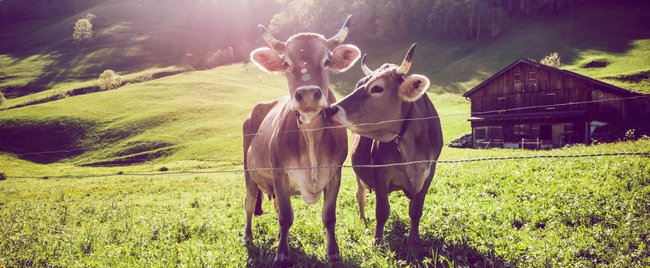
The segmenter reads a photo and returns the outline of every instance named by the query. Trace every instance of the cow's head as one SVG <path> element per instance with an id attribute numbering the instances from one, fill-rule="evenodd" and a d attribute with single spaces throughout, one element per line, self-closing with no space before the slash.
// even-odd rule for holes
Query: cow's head
<path id="1" fill-rule="evenodd" d="M 356 90 L 338 102 L 326 109 L 325 114 L 332 121 L 347 128 L 360 135 L 384 142 L 394 140 L 400 132 L 403 120 L 407 115 L 413 102 L 417 101 L 426 91 L 430 84 L 429 79 L 422 75 L 415 74 L 405 77 L 411 65 L 412 56 L 417 44 L 413 44 L 407 53 L 401 65 L 390 64 L 386 63 L 374 71 L 367 67 L 365 63 L 366 54 L 361 60 L 361 67 L 366 76 L 357 83 Z"/>
<path id="2" fill-rule="evenodd" d="M 328 105 L 329 81 L 329 72 L 342 72 L 347 70 L 359 59 L 360 51 L 356 46 L 348 44 L 341 44 L 348 34 L 350 21 L 349 15 L 342 28 L 334 37 L 327 39 L 323 35 L 312 33 L 300 33 L 292 36 L 285 43 L 274 38 L 270 32 L 264 27 L 259 25 L 264 31 L 263 37 L 269 47 L 258 48 L 251 53 L 251 59 L 260 69 L 272 73 L 284 73 L 287 77 L 290 95 L 292 100 L 291 109 L 299 113 L 301 123 L 308 123 L 320 113 L 322 109 Z"/>

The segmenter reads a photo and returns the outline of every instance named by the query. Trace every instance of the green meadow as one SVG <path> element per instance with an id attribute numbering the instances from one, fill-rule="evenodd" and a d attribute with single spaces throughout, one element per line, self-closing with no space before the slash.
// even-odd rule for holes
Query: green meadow
<path id="1" fill-rule="evenodd" d="M 264 200 L 264 214 L 253 219 L 254 244 L 247 247 L 243 241 L 245 216 L 243 202 L 245 194 L 243 173 L 233 172 L 242 168 L 242 123 L 256 103 L 287 95 L 285 77 L 261 73 L 254 64 L 240 62 L 207 70 L 195 70 L 183 62 L 188 51 L 207 53 L 197 34 L 188 27 L 193 14 L 183 11 L 175 21 L 165 19 L 177 10 L 168 8 L 155 15 L 133 7 L 149 1 L 110 0 L 71 16 L 0 26 L 0 86 L 8 100 L 0 113 L 0 172 L 7 178 L 0 181 L 0 267 L 267 267 L 272 264 L 278 241 L 278 222 L 272 203 Z M 337 209 L 337 234 L 343 261 L 332 266 L 326 262 L 324 229 L 320 219 L 322 202 L 308 206 L 298 197 L 291 199 L 296 219 L 290 233 L 291 256 L 296 267 L 650 267 L 650 162 L 648 156 L 599 156 L 575 158 L 547 158 L 543 156 L 650 152 L 649 136 L 612 143 L 597 143 L 544 151 L 498 149 L 480 150 L 444 147 L 440 160 L 539 155 L 543 158 L 439 164 L 425 203 L 421 226 L 422 246 L 410 248 L 405 242 L 409 226 L 408 200 L 400 191 L 390 194 L 391 208 L 384 245 L 373 246 L 375 196 L 369 194 L 365 223 L 358 218 L 355 175 L 350 168 L 344 168 Z M 650 93 L 650 37 L 646 25 L 650 9 L 613 5 L 607 7 L 580 7 L 579 12 L 558 14 L 554 24 L 536 16 L 504 31 L 499 38 L 462 43 L 426 36 L 415 36 L 389 43 L 357 42 L 373 69 L 385 62 L 399 63 L 411 42 L 419 42 L 412 70 L 433 80 L 429 95 L 440 115 L 446 144 L 472 131 L 468 120 L 471 105 L 460 95 L 520 57 L 538 59 L 556 50 L 562 57 L 563 68 L 638 92 Z M 98 15 L 93 42 L 74 46 L 70 36 L 75 19 L 88 12 Z M 81 95 L 78 90 L 95 86 L 98 74 L 112 68 L 124 79 L 123 87 Z M 349 92 L 362 73 L 357 65 L 344 74 L 332 75 L 332 86 L 339 99 Z M 245 55 L 263 42 L 254 43 L 235 52 Z"/>
<path id="2" fill-rule="evenodd" d="M 243 201 L 244 195 L 243 174 L 214 172 L 241 168 L 241 123 L 254 103 L 286 94 L 283 77 L 263 74 L 262 83 L 258 81 L 260 73 L 251 67 L 237 64 L 211 70 L 191 72 L 101 92 L 0 112 L 2 127 L 10 125 L 43 142 L 31 152 L 79 149 L 73 155 L 35 154 L 4 153 L 0 158 L 2 170 L 9 178 L 0 182 L 0 235 L 1 263 L 7 266 L 266 266 L 271 264 L 277 244 L 277 218 L 270 202 L 264 202 L 265 214 L 254 219 L 255 244 L 247 249 L 242 240 L 244 218 Z M 366 224 L 359 219 L 355 197 L 356 183 L 351 169 L 344 169 L 342 189 L 338 201 L 337 231 L 344 266 L 385 267 L 409 265 L 472 266 L 642 266 L 650 262 L 647 249 L 649 225 L 647 200 L 650 196 L 648 158 L 639 156 L 567 159 L 535 159 L 451 164 L 441 163 L 427 198 L 422 226 L 423 246 L 409 249 L 405 244 L 408 223 L 407 198 L 399 191 L 391 195 L 392 212 L 386 230 L 388 242 L 379 249 L 371 244 L 374 227 L 374 197 L 370 196 Z M 294 197 L 295 221 L 290 242 L 294 263 L 301 266 L 325 266 L 324 230 L 319 218 L 321 203 L 310 206 Z M 575 147 L 548 151 L 444 149 L 441 159 L 457 159 L 522 155 L 558 155 L 650 151 L 650 138 L 635 141 Z M 446 142 L 470 129 L 465 119 L 469 106 L 459 96 L 430 94 L 441 115 Z M 58 132 L 60 128 L 77 133 L 75 142 L 61 142 L 47 135 Z M 209 174 L 164 174 L 179 171 L 204 172 Z M 107 177 L 84 177 L 88 175 L 116 175 Z M 12 178 L 31 174 L 37 178 Z M 146 176 L 130 175 L 134 173 L 152 173 Z M 72 178 L 54 178 L 67 174 Z"/>

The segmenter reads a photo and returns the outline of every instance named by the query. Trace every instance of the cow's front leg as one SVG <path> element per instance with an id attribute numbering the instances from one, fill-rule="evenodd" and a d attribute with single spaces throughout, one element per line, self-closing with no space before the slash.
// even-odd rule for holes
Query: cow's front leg
<path id="1" fill-rule="evenodd" d="M 375 233 L 374 240 L 375 245 L 379 245 L 383 242 L 384 227 L 390 213 L 390 206 L 388 198 L 388 187 L 387 183 L 377 181 L 377 186 L 375 190 L 376 200 L 376 229 Z"/>
<path id="2" fill-rule="evenodd" d="M 327 234 L 327 254 L 329 262 L 337 262 L 341 261 L 339 249 L 336 239 L 335 231 L 336 219 L 336 202 L 340 186 L 341 174 L 341 170 L 339 169 L 336 175 L 335 174 L 324 190 L 324 202 L 322 214 L 322 218 Z"/>
<path id="3" fill-rule="evenodd" d="M 433 166 L 429 175 L 425 182 L 421 191 L 416 194 L 410 201 L 409 208 L 409 215 L 411 220 L 411 224 L 408 239 L 408 243 L 413 246 L 417 246 L 421 241 L 419 233 L 419 225 L 421 217 L 423 213 L 423 205 L 435 171 L 435 166 Z"/>
<path id="4" fill-rule="evenodd" d="M 289 249 L 288 238 L 289 230 L 293 223 L 293 211 L 291 205 L 289 184 L 287 176 L 284 171 L 276 171 L 274 174 L 274 184 L 275 196 L 278 206 L 278 215 L 280 231 L 279 233 L 280 239 L 277 252 L 274 261 L 274 265 L 283 266 L 290 263 L 289 256 Z"/>

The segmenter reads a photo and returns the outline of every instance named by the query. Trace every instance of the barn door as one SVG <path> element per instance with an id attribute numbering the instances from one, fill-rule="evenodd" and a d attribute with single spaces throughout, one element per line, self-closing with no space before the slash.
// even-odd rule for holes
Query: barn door
<path id="1" fill-rule="evenodd" d="M 564 124 L 553 124 L 552 127 L 552 139 L 553 147 L 555 148 L 559 148 L 563 146 L 564 132 Z"/>

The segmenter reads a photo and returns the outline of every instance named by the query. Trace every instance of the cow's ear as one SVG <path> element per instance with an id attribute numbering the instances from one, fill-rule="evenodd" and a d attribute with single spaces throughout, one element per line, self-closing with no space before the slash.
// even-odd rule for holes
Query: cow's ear
<path id="1" fill-rule="evenodd" d="M 283 60 L 277 52 L 270 48 L 262 47 L 255 50 L 251 52 L 250 57 L 251 61 L 255 63 L 259 68 L 267 72 L 272 73 L 280 72 L 284 70 L 283 64 Z"/>
<path id="2" fill-rule="evenodd" d="M 400 97 L 403 101 L 412 102 L 418 100 L 421 96 L 425 94 L 430 85 L 429 79 L 423 75 L 413 74 L 406 78 L 399 88 L 398 93 Z"/>
<path id="3" fill-rule="evenodd" d="M 333 49 L 332 54 L 330 58 L 331 63 L 330 70 L 336 72 L 343 72 L 347 70 L 354 65 L 354 64 L 359 58 L 361 53 L 357 46 L 347 44 L 343 44 L 345 45 L 340 45 Z"/>

